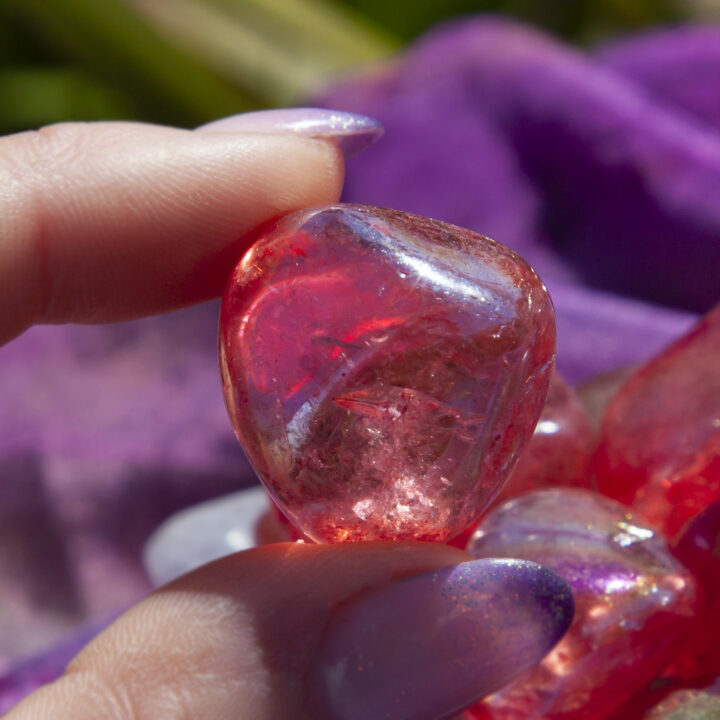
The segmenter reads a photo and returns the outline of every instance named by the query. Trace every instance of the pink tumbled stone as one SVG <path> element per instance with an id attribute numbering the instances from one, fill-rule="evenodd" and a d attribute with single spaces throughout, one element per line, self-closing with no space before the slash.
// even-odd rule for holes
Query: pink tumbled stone
<path id="1" fill-rule="evenodd" d="M 537 489 L 556 486 L 569 486 L 589 489 L 592 485 L 588 472 L 589 463 L 595 441 L 595 432 L 590 418 L 575 390 L 555 371 L 552 376 L 546 401 L 535 429 L 528 443 L 520 455 L 518 462 L 509 479 L 487 512 L 509 499 Z M 464 550 L 474 529 L 473 525 L 450 542 Z"/>
<path id="2" fill-rule="evenodd" d="M 633 374 L 609 404 L 604 417 L 600 444 L 593 464 L 601 492 L 630 506 L 671 538 L 676 538 L 686 522 L 720 497 L 720 305 L 689 333 Z"/>
<path id="3" fill-rule="evenodd" d="M 238 264 L 226 288 L 220 319 L 220 358 L 226 401 L 235 431 L 260 477 L 283 512 L 311 539 L 322 542 L 392 539 L 446 540 L 472 523 L 498 492 L 533 430 L 546 395 L 554 358 L 555 337 L 554 312 L 543 284 L 527 264 L 507 248 L 468 230 L 397 211 L 360 206 L 339 205 L 291 213 L 265 232 Z"/>
<path id="4" fill-rule="evenodd" d="M 575 616 L 570 629 L 557 646 L 536 666 L 474 708 L 470 716 L 478 720 L 603 720 L 661 673 L 685 646 L 697 607 L 695 582 L 691 575 L 671 553 L 664 538 L 620 504 L 598 494 L 570 487 L 535 491 L 507 502 L 484 517 L 467 550 L 476 557 L 509 557 L 531 560 L 547 566 L 570 584 L 575 600 Z"/>
<path id="5" fill-rule="evenodd" d="M 552 486 L 591 487 L 588 475 L 588 465 L 594 442 L 594 433 L 590 419 L 574 389 L 565 382 L 556 371 L 552 377 L 546 402 L 529 443 L 520 456 L 517 466 L 496 500 L 495 505 L 526 492 Z"/>
<path id="6" fill-rule="evenodd" d="M 712 676 L 720 676 L 720 500 L 717 500 L 688 524 L 674 545 L 673 549 L 675 554 L 685 566 L 691 570 L 698 582 L 701 593 L 701 605 L 696 617 L 692 642 L 685 653 L 676 659 L 672 674 L 692 680 Z"/>
<path id="7" fill-rule="evenodd" d="M 596 429 L 601 426 L 603 416 L 607 407 L 617 392 L 625 383 L 635 370 L 635 367 L 627 366 L 593 376 L 586 380 L 575 388 L 577 394 L 584 406 L 592 424 Z"/>

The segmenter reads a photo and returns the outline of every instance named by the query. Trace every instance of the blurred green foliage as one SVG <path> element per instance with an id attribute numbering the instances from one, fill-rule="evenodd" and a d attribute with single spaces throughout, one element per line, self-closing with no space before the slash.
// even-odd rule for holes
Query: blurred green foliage
<path id="1" fill-rule="evenodd" d="M 191 127 L 216 117 L 256 108 L 300 102 L 336 75 L 386 57 L 436 23 L 456 15 L 483 12 L 503 13 L 542 26 L 576 43 L 590 43 L 607 36 L 661 23 L 688 20 L 690 4 L 683 0 L 390 0 L 91 0 L 0 0 L 0 134 L 65 120 L 138 119 Z"/>
<path id="2" fill-rule="evenodd" d="M 674 0 L 425 0 L 421 2 L 388 2 L 384 0 L 346 0 L 346 4 L 350 5 L 405 40 L 411 39 L 435 24 L 449 17 L 480 12 L 502 14 L 518 18 L 545 28 L 567 39 L 582 43 L 593 41 L 606 35 L 640 28 L 656 24 L 682 20 L 687 16 L 687 3 Z"/>

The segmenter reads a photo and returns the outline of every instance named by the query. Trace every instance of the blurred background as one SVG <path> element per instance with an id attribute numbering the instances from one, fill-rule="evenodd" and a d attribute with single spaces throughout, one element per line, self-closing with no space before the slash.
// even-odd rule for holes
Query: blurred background
<path id="1" fill-rule="evenodd" d="M 641 363 L 683 332 L 719 298 L 717 273 L 720 257 L 720 0 L 102 0 L 0 0 L 0 135 L 63 121 L 128 119 L 191 127 L 238 112 L 287 105 L 317 104 L 377 116 L 387 129 L 382 141 L 349 163 L 344 199 L 421 213 L 477 230 L 513 247 L 537 268 L 553 295 L 558 321 L 558 368 L 573 385 L 605 372 Z M 99 327 L 37 327 L 0 349 L 0 714 L 35 686 L 56 676 L 70 656 L 109 618 L 151 590 L 141 559 L 143 546 L 161 522 L 183 508 L 257 482 L 232 433 L 222 402 L 216 355 L 217 303 L 209 303 L 161 317 Z"/>
<path id="2" fill-rule="evenodd" d="M 163 0 L 0 0 L 0 132 L 8 133 L 64 120 L 133 119 L 191 127 L 221 116 L 252 109 L 300 103 L 335 78 L 392 54 L 436 23 L 459 14 L 485 12 L 499 13 L 538 25 L 573 43 L 589 45 L 649 26 L 709 19 L 720 15 L 718 0 L 424 0 Z"/>

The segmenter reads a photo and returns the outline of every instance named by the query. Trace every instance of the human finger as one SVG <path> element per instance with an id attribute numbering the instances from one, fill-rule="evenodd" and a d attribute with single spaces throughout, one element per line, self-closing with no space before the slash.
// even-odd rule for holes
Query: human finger
<path id="1" fill-rule="evenodd" d="M 161 717 L 167 720 L 367 720 L 385 717 L 395 720 L 439 720 L 492 692 L 541 659 L 564 633 L 572 617 L 572 597 L 566 584 L 544 567 L 518 560 L 468 561 L 469 555 L 444 545 L 363 543 L 334 546 L 283 544 L 265 546 L 221 559 L 176 581 L 147 598 L 92 642 L 71 664 L 63 678 L 32 695 L 12 711 L 6 720 L 142 720 Z"/>
<path id="2" fill-rule="evenodd" d="M 376 137 L 379 127 L 366 118 L 348 123 L 342 132 L 315 117 L 314 124 L 304 128 L 287 118 L 287 112 L 275 123 L 272 112 L 239 116 L 204 130 L 190 131 L 133 123 L 70 123 L 0 138 L 0 343 L 35 323 L 112 321 L 164 311 L 219 295 L 233 264 L 251 239 L 253 230 L 286 212 L 305 206 L 333 202 L 339 197 L 343 176 L 342 144 L 353 137 Z"/>

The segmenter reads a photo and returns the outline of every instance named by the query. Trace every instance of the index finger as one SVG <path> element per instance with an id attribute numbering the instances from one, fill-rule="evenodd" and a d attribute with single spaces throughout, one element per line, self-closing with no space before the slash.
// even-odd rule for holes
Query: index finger
<path id="1" fill-rule="evenodd" d="M 252 230 L 282 214 L 304 206 L 334 202 L 340 195 L 343 173 L 342 155 L 333 143 L 287 134 L 261 134 L 226 132 L 197 132 L 133 123 L 75 124 L 53 126 L 0 139 L 0 344 L 35 323 L 113 321 L 151 314 L 198 302 L 220 294 L 235 261 L 249 241 Z"/>

